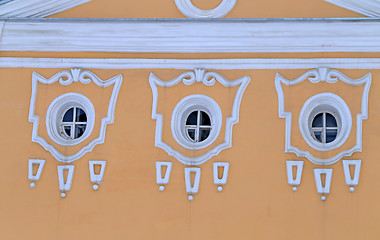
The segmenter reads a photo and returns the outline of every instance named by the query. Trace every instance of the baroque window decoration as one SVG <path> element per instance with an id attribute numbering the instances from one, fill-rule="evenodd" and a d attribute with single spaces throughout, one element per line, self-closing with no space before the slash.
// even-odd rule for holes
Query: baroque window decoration
<path id="1" fill-rule="evenodd" d="M 327 68 L 319 68 L 308 71 L 294 80 L 288 80 L 277 73 L 275 80 L 275 84 L 278 95 L 279 109 L 279 118 L 285 118 L 285 153 L 294 153 L 299 157 L 304 157 L 313 163 L 318 165 L 325 166 L 333 164 L 337 162 L 345 156 L 350 156 L 355 152 L 362 152 L 362 121 L 368 118 L 368 96 L 371 83 L 371 73 L 367 74 L 363 77 L 358 79 L 352 79 L 346 76 L 339 71 Z M 285 103 L 282 85 L 291 87 L 307 80 L 315 84 L 322 82 L 333 84 L 340 81 L 352 86 L 358 86 L 362 87 L 361 108 L 356 117 L 356 130 L 351 132 L 353 119 L 350 109 L 343 98 L 334 93 L 328 92 L 323 92 L 310 97 L 304 104 L 299 114 L 298 126 L 302 136 L 306 143 L 312 148 L 321 152 L 325 152 L 337 149 L 338 153 L 331 157 L 325 159 L 314 156 L 311 152 L 294 146 L 291 140 L 292 130 L 292 112 L 285 111 Z M 322 195 L 321 199 L 326 201 L 326 194 L 329 194 L 332 177 L 332 168 L 318 168 L 314 169 L 317 192 Z M 347 184 L 351 193 L 355 190 L 354 186 L 357 186 L 359 181 L 360 167 L 361 160 L 343 160 L 343 168 Z M 289 185 L 293 186 L 295 192 L 301 181 L 303 166 L 303 161 L 293 161 L 287 161 L 286 165 Z M 352 132 L 356 132 L 354 145 L 350 148 L 346 146 L 342 147 Z M 355 172 L 354 177 L 350 175 L 349 166 L 351 165 L 355 168 Z M 325 181 L 320 180 L 324 177 Z M 295 175 L 292 171 L 296 171 Z"/>
<path id="2" fill-rule="evenodd" d="M 77 69 L 62 71 L 52 77 L 47 79 L 35 72 L 32 77 L 32 90 L 29 114 L 29 122 L 33 123 L 32 142 L 38 143 L 46 150 L 51 153 L 56 160 L 63 163 L 69 163 L 74 162 L 93 149 L 96 145 L 104 143 L 107 125 L 114 123 L 114 114 L 117 98 L 122 82 L 122 76 L 118 75 L 108 80 L 104 81 L 93 73 L 87 70 Z M 99 124 L 99 132 L 97 136 L 92 135 L 95 124 L 95 108 L 90 99 L 81 93 L 73 92 L 67 92 L 55 98 L 50 104 L 46 111 L 46 127 L 48 137 L 55 143 L 61 146 L 72 146 L 80 144 L 86 139 L 90 139 L 80 150 L 71 155 L 67 155 L 61 152 L 45 138 L 39 135 L 39 121 L 40 117 L 35 112 L 37 102 L 38 84 L 59 84 L 63 86 L 67 86 L 75 83 L 88 84 L 92 82 L 97 86 L 103 88 L 112 87 L 112 92 L 108 102 L 107 115 L 100 120 Z M 59 188 L 62 198 L 66 196 L 66 192 L 70 190 L 74 171 L 74 165 L 58 165 Z M 90 161 L 90 175 L 94 190 L 97 190 L 103 178 L 105 166 L 105 161 Z M 29 159 L 29 180 L 34 181 L 29 184 L 33 189 L 35 186 L 35 181 L 39 180 L 45 161 L 43 160 Z M 39 169 L 36 175 L 32 174 L 32 166 L 39 163 Z M 99 175 L 94 173 L 94 165 L 99 165 L 101 170 Z M 69 171 L 65 179 L 64 171 Z"/>
<path id="3" fill-rule="evenodd" d="M 149 80 L 153 95 L 152 115 L 152 119 L 156 120 L 155 146 L 162 149 L 182 163 L 191 166 L 184 169 L 186 188 L 189 200 L 193 200 L 193 194 L 197 194 L 199 186 L 201 173 L 201 168 L 195 167 L 218 155 L 223 150 L 232 146 L 232 133 L 233 125 L 239 122 L 239 113 L 240 103 L 244 92 L 251 79 L 247 76 L 231 81 L 228 80 L 221 75 L 215 72 L 208 72 L 202 69 L 196 69 L 193 71 L 186 72 L 171 80 L 167 81 L 162 81 L 151 72 Z M 175 106 L 171 114 L 171 133 L 176 142 L 181 146 L 189 150 L 199 150 L 211 146 L 219 136 L 224 136 L 224 141 L 214 146 L 205 153 L 199 156 L 186 156 L 178 150 L 171 146 L 163 140 L 163 125 L 164 113 L 157 113 L 158 95 L 158 87 L 172 87 L 182 82 L 187 86 L 197 83 L 210 87 L 214 86 L 217 82 L 226 87 L 238 87 L 233 101 L 231 115 L 229 116 L 223 115 L 220 106 L 215 100 L 208 96 L 201 94 L 197 94 L 189 95 L 180 100 Z M 161 192 L 165 189 L 164 185 L 169 184 L 172 162 L 156 162 L 156 181 Z M 214 162 L 214 183 L 217 187 L 218 191 L 222 191 L 223 187 L 227 182 L 229 163 L 221 162 Z M 222 125 L 225 121 L 225 133 L 221 132 Z M 191 183 L 191 173 L 195 174 L 195 180 Z M 220 168 L 223 174 L 221 178 L 217 175 Z M 166 171 L 162 171 L 165 167 Z"/>

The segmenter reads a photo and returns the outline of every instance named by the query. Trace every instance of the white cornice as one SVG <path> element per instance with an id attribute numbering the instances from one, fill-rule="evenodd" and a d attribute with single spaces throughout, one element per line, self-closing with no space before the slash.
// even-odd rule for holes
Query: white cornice
<path id="1" fill-rule="evenodd" d="M 222 53 L 245 52 L 249 53 L 260 52 L 380 52 L 380 19 L 369 20 L 361 19 L 272 19 L 215 19 L 211 20 L 177 19 L 99 19 L 95 20 L 85 19 L 41 19 L 37 20 L 25 19 L 3 19 L 4 23 L 0 41 L 0 51 L 41 51 L 64 52 L 119 52 L 142 53 Z"/>
<path id="2" fill-rule="evenodd" d="M 370 17 L 380 17 L 380 1 L 376 0 L 325 0 L 325 1 L 333 4 L 364 15 Z"/>
<path id="3" fill-rule="evenodd" d="M 212 69 L 307 69 L 324 67 L 329 66 L 330 68 L 345 69 L 380 69 L 380 58 L 328 58 L 290 59 L 284 58 L 262 59 L 254 59 L 250 58 L 244 59 L 132 59 L 121 58 L 115 59 L 85 58 L 27 58 L 5 57 L 0 57 L 0 68 L 73 68 L 96 69 L 185 69 L 192 70 L 197 68 Z"/>
<path id="4" fill-rule="evenodd" d="M 39 18 L 44 17 L 60 12 L 64 11 L 87 2 L 91 1 L 93 0 L 13 0 L 11 1 L 0 5 L 0 17 L 28 17 Z"/>

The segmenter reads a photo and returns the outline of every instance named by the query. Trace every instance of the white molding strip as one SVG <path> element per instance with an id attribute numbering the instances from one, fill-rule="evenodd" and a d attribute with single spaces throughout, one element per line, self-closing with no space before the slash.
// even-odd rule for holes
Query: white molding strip
<path id="1" fill-rule="evenodd" d="M 239 123 L 239 117 L 240 103 L 244 92 L 250 81 L 250 76 L 244 76 L 238 79 L 229 81 L 217 72 L 207 72 L 203 69 L 196 69 L 193 71 L 188 71 L 169 81 L 163 81 L 151 73 L 149 77 L 149 81 L 152 91 L 153 96 L 152 111 L 152 119 L 156 120 L 155 146 L 165 150 L 169 155 L 174 157 L 183 164 L 192 165 L 199 165 L 218 155 L 223 150 L 232 147 L 232 132 L 234 124 Z M 163 114 L 157 112 L 158 96 L 158 87 L 172 87 L 182 82 L 187 86 L 197 83 L 201 83 L 207 86 L 212 86 L 217 82 L 218 82 L 225 87 L 238 87 L 234 98 L 231 115 L 226 118 L 225 127 L 224 142 L 217 145 L 204 154 L 196 157 L 189 157 L 184 155 L 162 140 L 163 131 Z"/>
<path id="2" fill-rule="evenodd" d="M 121 74 L 104 81 L 93 73 L 87 70 L 77 69 L 71 69 L 71 71 L 66 70 L 60 72 L 48 79 L 33 71 L 32 80 L 32 90 L 29 113 L 29 122 L 33 123 L 32 141 L 40 144 L 45 150 L 50 152 L 54 158 L 61 162 L 68 163 L 72 162 L 80 158 L 85 154 L 92 151 L 95 146 L 99 144 L 103 144 L 105 141 L 106 126 L 114 122 L 114 114 L 117 98 L 122 82 L 122 76 Z M 105 88 L 113 85 L 113 88 L 111 96 L 109 100 L 109 104 L 106 116 L 102 118 L 101 122 L 99 135 L 88 144 L 80 149 L 79 151 L 72 155 L 67 156 L 60 152 L 52 145 L 47 142 L 43 137 L 39 136 L 38 130 L 39 128 L 39 116 L 35 114 L 35 108 L 37 96 L 38 84 L 53 84 L 57 82 L 64 86 L 79 82 L 85 84 L 89 84 L 91 81 L 99 87 Z"/>
<path id="3" fill-rule="evenodd" d="M 325 1 L 333 4 L 364 15 L 370 17 L 380 17 L 380 2 L 377 0 L 323 0 Z"/>
<path id="4" fill-rule="evenodd" d="M 369 73 L 358 79 L 352 79 L 346 76 L 337 70 L 326 68 L 318 68 L 306 72 L 294 80 L 289 80 L 283 77 L 278 73 L 276 74 L 275 83 L 276 90 L 278 94 L 279 112 L 279 118 L 285 118 L 285 153 L 294 153 L 299 157 L 305 157 L 314 164 L 323 165 L 330 165 L 335 163 L 345 156 L 350 156 L 355 152 L 362 152 L 362 121 L 368 119 L 368 95 L 372 79 L 372 75 Z M 340 81 L 353 86 L 359 86 L 363 85 L 363 90 L 361 102 L 361 112 L 357 114 L 356 144 L 351 148 L 347 150 L 341 150 L 339 153 L 332 157 L 327 159 L 321 159 L 314 156 L 308 151 L 303 150 L 293 146 L 291 141 L 292 127 L 292 112 L 285 111 L 285 103 L 282 85 L 291 86 L 296 85 L 304 81 L 309 81 L 313 83 L 326 82 L 332 84 Z"/>
<path id="5" fill-rule="evenodd" d="M 12 1 L 5 3 L 0 6 L 0 17 L 30 17 L 39 18 L 44 17 L 60 12 L 64 11 L 93 0 L 12 0 Z"/>
<path id="6" fill-rule="evenodd" d="M 192 18 L 217 18 L 222 17 L 229 13 L 233 8 L 235 5 L 237 0 L 222 0 L 222 1 L 216 8 L 209 10 L 204 10 L 200 9 L 194 5 L 191 1 L 192 0 L 175 0 L 176 5 L 178 9 L 181 13 L 187 17 Z"/>
<path id="7" fill-rule="evenodd" d="M 287 19 L 214 19 L 210 20 L 204 19 L 109 19 L 92 20 L 88 19 L 0 19 L 5 22 L 0 41 L 0 51 L 84 52 L 159 53 L 220 53 L 301 52 L 380 52 L 380 24 L 378 19 Z"/>
<path id="8" fill-rule="evenodd" d="M 183 69 L 192 70 L 197 68 L 212 69 L 224 69 L 228 70 L 239 69 L 307 69 L 325 67 L 344 69 L 380 69 L 380 58 L 319 58 L 299 59 L 295 58 L 289 59 L 284 58 L 266 59 L 128 59 L 122 58 L 118 59 L 86 58 L 28 58 L 6 57 L 0 57 L 0 68 L 74 68 L 99 69 Z"/>

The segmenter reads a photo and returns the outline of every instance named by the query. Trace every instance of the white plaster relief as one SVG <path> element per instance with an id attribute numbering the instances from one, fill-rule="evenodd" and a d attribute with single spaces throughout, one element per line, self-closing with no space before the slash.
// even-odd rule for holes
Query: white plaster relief
<path id="1" fill-rule="evenodd" d="M 40 144 L 43 148 L 51 153 L 58 161 L 68 163 L 72 162 L 82 157 L 86 153 L 91 151 L 96 145 L 104 143 L 105 139 L 106 128 L 108 124 L 112 124 L 114 121 L 114 114 L 117 98 L 122 82 L 122 76 L 118 75 L 108 80 L 104 81 L 102 80 L 93 73 L 87 70 L 77 69 L 71 69 L 71 71 L 63 71 L 58 73 L 51 78 L 47 79 L 35 72 L 33 72 L 32 81 L 32 90 L 29 114 L 29 122 L 33 123 L 32 141 Z M 64 86 L 79 82 L 83 84 L 88 84 L 93 82 L 100 87 L 105 88 L 113 85 L 112 93 L 110 98 L 106 117 L 102 118 L 101 123 L 99 136 L 97 137 L 88 144 L 72 155 L 67 156 L 58 151 L 54 146 L 50 144 L 42 137 L 38 135 L 39 120 L 39 116 L 35 114 L 35 107 L 37 96 L 38 83 L 40 83 L 49 85 L 57 82 Z"/>
<path id="2" fill-rule="evenodd" d="M 172 162 L 156 162 L 156 183 L 161 186 L 159 188 L 160 191 L 162 191 L 166 188 L 162 185 L 166 185 L 169 184 L 170 176 L 172 168 Z M 163 168 L 164 167 L 166 167 L 166 170 L 164 176 L 162 176 Z"/>
<path id="3" fill-rule="evenodd" d="M 366 74 L 364 77 L 357 79 L 351 79 L 346 76 L 337 70 L 326 68 L 319 68 L 308 71 L 299 77 L 293 80 L 289 80 L 283 77 L 277 72 L 275 79 L 275 84 L 278 95 L 279 107 L 279 117 L 286 119 L 285 128 L 285 153 L 293 152 L 299 157 L 305 157 L 313 163 L 321 165 L 330 165 L 337 162 L 344 156 L 350 156 L 355 152 L 362 152 L 362 121 L 368 118 L 368 96 L 372 77 L 370 73 Z M 284 108 L 284 95 L 282 85 L 291 86 L 296 85 L 306 80 L 308 80 L 313 83 L 325 82 L 330 83 L 335 83 L 340 80 L 353 86 L 359 86 L 364 85 L 361 103 L 361 113 L 357 114 L 356 137 L 356 145 L 350 149 L 343 151 L 332 157 L 327 159 L 321 159 L 314 156 L 309 152 L 294 147 L 291 142 L 291 124 L 292 112 L 286 112 Z"/>
<path id="4" fill-rule="evenodd" d="M 380 2 L 377 0 L 323 0 L 325 1 L 336 5 L 347 9 L 369 17 L 380 17 Z"/>
<path id="5" fill-rule="evenodd" d="M 347 186 L 350 186 L 350 190 L 352 193 L 355 189 L 354 186 L 358 186 L 359 182 L 360 173 L 361 165 L 361 160 L 342 160 L 344 173 L 345 177 L 345 181 Z M 350 165 L 354 166 L 354 172 L 353 176 L 351 176 L 350 169 Z"/>
<path id="6" fill-rule="evenodd" d="M 219 18 L 224 16 L 230 12 L 232 10 L 235 5 L 237 0 L 222 0 L 222 1 L 216 8 L 209 10 L 204 10 L 200 9 L 194 5 L 191 1 L 192 0 L 175 0 L 178 9 L 181 13 L 187 17 L 192 18 Z"/>
<path id="7" fill-rule="evenodd" d="M 222 191 L 223 189 L 224 188 L 220 185 L 226 185 L 227 183 L 228 176 L 229 170 L 229 163 L 227 162 L 214 162 L 213 165 L 213 173 L 214 183 L 215 185 L 219 185 L 217 189 L 219 190 L 217 191 Z M 218 175 L 219 169 L 219 168 L 223 168 L 223 173 L 221 178 L 219 178 L 219 173 Z"/>
<path id="8" fill-rule="evenodd" d="M 73 165 L 59 165 L 57 166 L 59 185 L 59 190 L 63 192 L 63 193 L 61 193 L 61 197 L 65 197 L 66 195 L 64 192 L 69 191 L 70 191 L 72 183 L 74 171 L 75 166 Z M 64 171 L 66 170 L 68 171 L 67 176 L 66 180 L 65 177 Z"/>
<path id="9" fill-rule="evenodd" d="M 295 191 L 297 190 L 297 186 L 299 186 L 301 182 L 302 173 L 303 169 L 304 161 L 286 161 L 287 174 L 288 182 L 289 185 L 293 186 L 293 191 Z M 293 167 L 296 167 L 296 176 L 294 179 Z"/>
<path id="10" fill-rule="evenodd" d="M 12 0 L 12 1 L 2 4 L 0 8 L 0 17 L 7 17 L 16 18 L 14 17 L 27 18 L 31 17 L 38 18 L 45 17 L 56 13 L 64 11 L 82 4 L 93 0 Z"/>
<path id="11" fill-rule="evenodd" d="M 184 169 L 185 175 L 185 182 L 186 190 L 187 194 L 197 194 L 199 190 L 200 179 L 201 175 L 201 168 L 198 168 L 192 167 L 190 168 L 186 168 Z M 194 181 L 192 184 L 191 179 L 191 173 L 195 173 Z M 193 200 L 193 196 L 191 195 L 187 198 L 191 201 Z"/>
<path id="12" fill-rule="evenodd" d="M 163 149 L 171 156 L 175 157 L 179 161 L 185 164 L 192 165 L 199 165 L 207 161 L 214 156 L 218 155 L 223 150 L 232 146 L 232 133 L 233 125 L 239 122 L 239 112 L 242 96 L 251 78 L 247 76 L 231 81 L 227 80 L 221 75 L 215 72 L 207 72 L 203 69 L 196 69 L 193 71 L 186 72 L 171 80 L 167 81 L 163 81 L 158 78 L 152 73 L 150 74 L 149 81 L 153 94 L 152 115 L 152 119 L 156 120 L 155 146 Z M 195 83 L 202 83 L 208 86 L 213 86 L 217 81 L 225 87 L 232 87 L 239 86 L 234 99 L 231 115 L 226 120 L 226 127 L 224 139 L 224 142 L 218 145 L 201 156 L 193 157 L 189 157 L 185 156 L 178 151 L 174 149 L 162 140 L 163 120 L 163 114 L 157 113 L 158 91 L 157 86 L 164 87 L 171 87 L 176 85 L 181 82 L 187 85 L 191 85 Z"/>
<path id="13" fill-rule="evenodd" d="M 39 181 L 40 178 L 44 167 L 45 161 L 46 160 L 40 159 L 29 159 L 28 168 L 28 179 L 31 181 Z M 38 165 L 38 167 L 35 176 L 33 173 L 33 165 Z M 31 188 L 33 188 L 35 187 L 35 183 L 33 182 L 31 182 L 30 185 Z"/>
<path id="14" fill-rule="evenodd" d="M 327 66 L 331 68 L 348 69 L 380 69 L 380 58 L 319 58 L 299 59 L 295 58 L 289 59 L 284 58 L 264 59 L 253 58 L 241 59 L 149 59 L 109 58 L 105 59 L 95 58 L 29 58 L 7 57 L 0 57 L 0 68 L 71 68 L 78 67 L 92 69 L 183 69 L 191 70 L 201 66 L 206 69 L 224 69 L 228 70 L 245 69 L 300 69 L 317 68 Z"/>
<path id="15" fill-rule="evenodd" d="M 316 184 L 317 192 L 320 194 L 329 194 L 330 192 L 330 188 L 331 184 L 332 176 L 333 169 L 314 169 L 314 175 Z M 323 186 L 322 181 L 322 176 L 320 175 L 325 175 L 325 183 Z M 325 200 L 325 198 L 323 195 L 320 199 Z"/>
<path id="16" fill-rule="evenodd" d="M 220 19 L 216 20 L 192 19 L 142 19 L 137 21 L 133 19 L 115 19 L 107 21 L 94 19 L 16 19 L 6 19 L 0 41 L 0 51 L 85 52 L 120 52 L 143 53 L 210 53 L 297 52 L 380 52 L 380 27 L 377 21 L 365 19 L 331 19 L 327 20 L 315 19 L 304 19 L 285 21 L 266 19 Z M 103 37 L 106 31 L 108 37 Z M 49 38 L 49 44 L 45 43 Z"/>
<path id="17" fill-rule="evenodd" d="M 98 184 L 102 183 L 103 178 L 105 170 L 106 165 L 106 161 L 89 161 L 89 165 L 90 179 L 93 184 L 94 182 L 93 189 L 96 190 L 97 190 L 99 186 Z M 100 170 L 98 174 L 95 173 L 95 165 L 99 165 L 100 166 Z"/>

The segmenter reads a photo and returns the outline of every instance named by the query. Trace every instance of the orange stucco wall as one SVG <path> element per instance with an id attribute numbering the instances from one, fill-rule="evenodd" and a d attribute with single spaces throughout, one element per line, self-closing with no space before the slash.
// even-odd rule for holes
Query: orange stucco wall
<path id="1" fill-rule="evenodd" d="M 240 112 L 240 121 L 233 129 L 233 147 L 224 151 L 201 166 L 202 172 L 199 192 L 192 202 L 188 201 L 184 181 L 184 165 L 154 146 L 155 122 L 151 118 L 152 95 L 148 80 L 151 71 L 164 80 L 168 80 L 186 71 L 169 69 L 127 70 L 91 70 L 104 80 L 121 73 L 124 78 L 115 110 L 115 123 L 108 126 L 105 144 L 96 146 L 93 151 L 74 163 L 75 169 L 72 189 L 63 200 L 59 195 L 56 165 L 60 164 L 39 145 L 31 142 L 32 124 L 28 122 L 28 115 L 31 87 L 31 75 L 34 70 L 47 78 L 64 69 L 16 69 L 2 68 L 0 72 L 3 86 L 0 95 L 1 122 L 3 126 L 1 143 L 3 160 L 1 177 L 2 193 L 0 200 L 2 215 L 0 219 L 1 239 L 214 239 L 377 239 L 380 210 L 378 202 L 380 198 L 378 176 L 380 164 L 377 160 L 378 151 L 380 111 L 377 107 L 380 70 L 342 70 L 348 77 L 357 78 L 369 72 L 374 75 L 369 97 L 369 119 L 363 122 L 363 152 L 344 159 L 362 159 L 362 167 L 359 184 L 355 193 L 350 193 L 345 183 L 341 162 L 334 164 L 331 191 L 325 202 L 321 201 L 315 187 L 313 168 L 319 167 L 306 160 L 284 152 L 285 120 L 278 117 L 277 94 L 274 85 L 274 76 L 278 72 L 291 80 L 308 70 L 214 70 L 231 80 L 248 74 L 252 79 L 243 96 Z M 171 110 L 182 94 L 199 93 L 214 95 L 221 106 L 229 106 L 229 90 L 221 96 L 222 87 L 206 87 L 200 84 L 192 86 L 181 86 L 159 92 L 159 104 L 165 117 L 171 117 Z M 42 114 L 52 98 L 61 91 L 78 91 L 91 98 L 96 109 L 105 109 L 110 92 L 76 83 L 70 87 L 54 86 L 40 86 L 38 111 Z M 285 160 L 305 160 L 302 182 L 296 193 L 287 185 Z M 89 179 L 88 160 L 107 160 L 107 165 L 104 180 L 98 191 L 94 191 Z M 173 165 L 170 183 L 163 192 L 159 192 L 155 180 L 155 161 L 172 161 Z M 212 163 L 216 161 L 226 161 L 230 163 L 228 183 L 222 192 L 218 192 L 212 178 Z M 30 189 L 27 177 L 27 162 L 29 158 L 39 158 L 47 160 L 42 176 L 35 189 Z M 329 91 L 345 93 L 344 100 L 356 110 L 356 97 L 349 97 L 354 91 L 353 87 L 347 87 L 345 92 L 339 84 L 330 86 Z M 298 95 L 288 92 L 288 99 L 293 107 L 301 102 Z M 327 90 L 320 85 L 302 90 L 304 94 Z M 172 142 L 169 122 L 164 123 L 165 138 Z M 41 117 L 41 136 L 46 131 Z M 298 137 L 293 141 L 303 145 L 302 138 Z M 97 120 L 102 111 L 98 111 Z M 73 151 L 68 147 L 67 152 Z"/>

